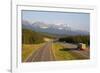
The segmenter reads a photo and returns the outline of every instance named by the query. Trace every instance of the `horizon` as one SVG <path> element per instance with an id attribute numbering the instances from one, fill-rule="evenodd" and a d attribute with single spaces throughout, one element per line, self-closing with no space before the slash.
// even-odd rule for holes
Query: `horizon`
<path id="1" fill-rule="evenodd" d="M 22 21 L 25 20 L 23 21 L 27 21 L 32 24 L 36 22 L 41 22 L 46 24 L 47 25 L 42 24 L 44 25 L 41 24 L 41 27 L 42 25 L 44 29 L 47 28 L 49 28 L 49 26 L 55 26 L 55 28 L 58 28 L 59 25 L 59 29 L 64 29 L 61 27 L 66 27 L 64 26 L 68 27 L 67 26 L 73 29 L 84 31 L 90 32 L 90 14 L 88 13 L 78 13 L 72 12 L 74 13 L 70 12 L 51 12 L 47 11 L 49 12 L 45 11 L 33 11 L 23 10 L 22 13 Z"/>

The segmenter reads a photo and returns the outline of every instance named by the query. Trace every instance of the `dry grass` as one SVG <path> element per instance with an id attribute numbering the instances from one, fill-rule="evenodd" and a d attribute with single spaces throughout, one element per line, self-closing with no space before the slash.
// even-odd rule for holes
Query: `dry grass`
<path id="1" fill-rule="evenodd" d="M 66 60 L 75 59 L 75 57 L 74 57 L 69 53 L 65 51 L 60 51 L 60 49 L 64 48 L 61 44 L 57 43 L 54 43 L 53 46 L 53 51 L 55 55 L 56 60 Z"/>
<path id="2" fill-rule="evenodd" d="M 66 47 L 59 43 L 53 43 L 53 49 L 52 47 L 56 60 L 77 60 L 84 59 L 88 59 L 89 57 L 88 58 L 84 56 L 84 53 L 80 51 L 76 50 L 72 50 L 62 51 L 61 49 L 65 48 Z M 67 45 L 66 48 L 67 50 Z M 76 53 L 76 51 L 77 51 L 77 52 Z"/>
<path id="3" fill-rule="evenodd" d="M 25 61 L 30 54 L 33 53 L 43 45 L 44 44 L 23 44 L 22 47 L 22 62 Z"/>

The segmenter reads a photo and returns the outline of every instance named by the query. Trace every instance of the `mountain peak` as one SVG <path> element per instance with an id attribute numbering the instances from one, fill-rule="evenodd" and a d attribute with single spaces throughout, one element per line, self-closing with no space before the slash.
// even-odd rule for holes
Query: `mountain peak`
<path id="1" fill-rule="evenodd" d="M 88 35 L 89 33 L 85 31 L 79 30 L 74 29 L 72 28 L 67 24 L 50 24 L 42 22 L 35 22 L 31 24 L 27 21 L 23 21 L 22 24 L 24 28 L 26 28 L 30 29 L 34 31 L 43 32 L 51 34 L 64 35 Z"/>

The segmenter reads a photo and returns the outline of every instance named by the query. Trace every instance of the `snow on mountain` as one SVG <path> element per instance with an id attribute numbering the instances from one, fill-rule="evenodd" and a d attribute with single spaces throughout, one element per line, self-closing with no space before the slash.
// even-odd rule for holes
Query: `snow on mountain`
<path id="1" fill-rule="evenodd" d="M 43 32 L 51 34 L 60 35 L 87 35 L 90 33 L 85 31 L 73 29 L 69 26 L 67 25 L 69 24 L 50 24 L 42 22 L 38 22 L 30 23 L 27 21 L 22 21 L 22 27 L 25 28 L 33 30 L 40 32 Z"/>

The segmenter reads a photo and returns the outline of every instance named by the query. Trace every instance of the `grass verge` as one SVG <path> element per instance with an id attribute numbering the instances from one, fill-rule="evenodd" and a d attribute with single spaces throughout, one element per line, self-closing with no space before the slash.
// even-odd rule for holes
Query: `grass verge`
<path id="1" fill-rule="evenodd" d="M 77 50 L 72 50 L 62 51 L 60 50 L 66 47 L 59 43 L 53 43 L 53 47 L 52 47 L 54 55 L 55 55 L 55 59 L 58 60 L 76 60 L 89 59 L 86 57 L 84 57 L 84 55 L 78 53 L 75 51 L 82 52 Z M 66 48 L 67 50 L 67 45 Z"/>
<path id="2" fill-rule="evenodd" d="M 43 45 L 43 43 L 41 44 L 22 44 L 22 62 L 24 62 L 31 53 L 33 53 L 39 48 Z"/>

